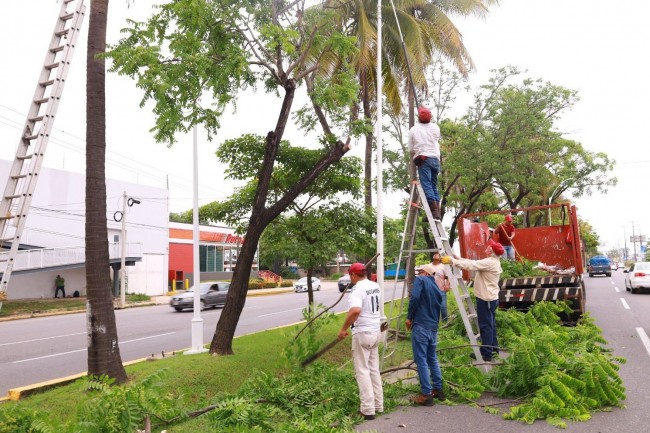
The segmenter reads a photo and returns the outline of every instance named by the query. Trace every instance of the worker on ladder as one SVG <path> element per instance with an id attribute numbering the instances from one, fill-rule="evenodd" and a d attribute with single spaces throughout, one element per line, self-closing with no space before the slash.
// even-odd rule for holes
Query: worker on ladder
<path id="1" fill-rule="evenodd" d="M 411 158 L 416 166 L 418 171 L 418 176 L 434 219 L 441 220 L 440 197 L 437 186 L 437 177 L 440 171 L 440 148 L 439 143 L 441 135 L 439 126 L 435 123 L 431 122 L 432 116 L 431 111 L 426 107 L 422 106 L 418 108 L 418 122 L 409 130 L 409 150 Z"/>

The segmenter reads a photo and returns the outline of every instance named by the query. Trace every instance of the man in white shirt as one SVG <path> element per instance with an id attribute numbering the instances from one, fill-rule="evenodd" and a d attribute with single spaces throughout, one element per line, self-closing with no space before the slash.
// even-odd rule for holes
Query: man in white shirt
<path id="1" fill-rule="evenodd" d="M 498 348 L 496 321 L 496 312 L 499 300 L 499 281 L 502 270 L 500 258 L 504 253 L 504 249 L 501 244 L 490 239 L 485 252 L 489 257 L 479 260 L 473 260 L 461 258 L 456 255 L 452 258 L 447 256 L 442 258 L 442 263 L 449 264 L 468 271 L 476 271 L 474 278 L 474 292 L 476 299 L 476 310 L 481 339 L 481 346 L 480 351 L 484 361 L 490 361 L 499 353 Z"/>
<path id="2" fill-rule="evenodd" d="M 437 219 L 441 219 L 440 202 L 440 197 L 437 186 L 437 177 L 440 171 L 440 149 L 439 142 L 441 135 L 439 126 L 431 121 L 432 116 L 430 110 L 425 107 L 418 107 L 418 122 L 409 130 L 409 148 L 410 156 L 417 168 L 419 180 L 432 213 L 433 218 Z"/>
<path id="3" fill-rule="evenodd" d="M 353 263 L 348 270 L 353 287 L 348 296 L 349 309 L 343 325 L 338 334 L 338 338 L 342 340 L 348 336 L 348 329 L 352 327 L 352 353 L 356 379 L 359 387 L 360 403 L 360 415 L 367 420 L 375 419 L 375 414 L 383 412 L 383 388 L 379 368 L 379 361 L 378 346 L 381 338 L 380 293 L 380 287 L 374 282 L 367 279 L 365 266 L 361 263 Z"/>

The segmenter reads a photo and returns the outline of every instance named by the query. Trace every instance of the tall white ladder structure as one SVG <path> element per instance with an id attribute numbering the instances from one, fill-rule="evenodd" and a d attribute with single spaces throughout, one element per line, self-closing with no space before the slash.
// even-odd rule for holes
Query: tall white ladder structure
<path id="1" fill-rule="evenodd" d="M 413 181 L 410 192 L 409 210 L 406 220 L 398 263 L 398 267 L 402 262 L 402 256 L 407 253 L 406 270 L 410 269 L 414 254 L 424 252 L 432 253 L 438 251 L 448 256 L 452 256 L 452 249 L 446 232 L 440 220 L 434 219 L 419 181 Z M 492 366 L 481 362 L 482 358 L 479 348 L 478 341 L 480 335 L 476 311 L 466 284 L 462 276 L 462 272 L 456 268 L 451 267 L 451 272 L 453 276 L 451 280 L 451 290 L 453 294 L 474 354 L 477 360 L 477 366 L 484 372 L 488 372 Z M 414 250 L 416 232 L 418 225 L 418 212 L 423 209 L 434 240 L 434 249 Z M 382 362 L 391 357 L 397 349 L 403 315 L 402 302 L 397 314 L 393 315 L 393 303 L 391 303 L 388 316 L 388 324 L 396 324 L 396 329 L 385 345 Z M 407 285 L 405 280 L 402 289 L 402 299 L 407 297 Z M 392 300 L 396 298 L 398 268 L 396 275 Z M 409 234 L 408 229 L 409 221 L 413 222 Z"/>
<path id="2" fill-rule="evenodd" d="M 15 157 L 0 204 L 0 241 L 3 247 L 6 242 L 11 242 L 10 253 L 3 258 L 4 263 L 0 263 L 2 274 L 0 286 L 0 308 L 6 293 L 29 210 L 33 194 L 35 190 L 47 146 L 79 33 L 83 20 L 86 7 L 83 0 L 63 0 L 39 78 L 18 145 Z"/>

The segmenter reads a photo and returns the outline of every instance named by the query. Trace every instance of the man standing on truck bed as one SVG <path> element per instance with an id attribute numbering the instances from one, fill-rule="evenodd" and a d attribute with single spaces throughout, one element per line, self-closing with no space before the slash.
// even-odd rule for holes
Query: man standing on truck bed
<path id="1" fill-rule="evenodd" d="M 515 260 L 515 252 L 512 240 L 515 236 L 515 227 L 512 223 L 513 219 L 511 215 L 505 215 L 505 221 L 497 225 L 495 229 L 495 240 L 499 242 L 503 247 L 505 251 L 505 258 L 511 260 Z"/>
<path id="2" fill-rule="evenodd" d="M 440 203 L 440 198 L 437 186 L 437 178 L 440 171 L 440 149 L 439 142 L 441 135 L 439 126 L 435 123 L 431 122 L 432 115 L 430 110 L 423 106 L 418 108 L 418 122 L 409 130 L 409 148 L 410 156 L 417 168 L 419 180 L 432 213 L 433 218 L 440 220 L 441 216 Z"/>
<path id="3" fill-rule="evenodd" d="M 463 259 L 453 254 L 453 258 L 446 256 L 442 258 L 442 264 L 449 264 L 468 271 L 476 271 L 474 278 L 474 292 L 476 299 L 476 310 L 481 339 L 481 346 L 480 351 L 484 361 L 491 361 L 494 355 L 499 354 L 496 324 L 496 312 L 499 300 L 499 279 L 502 272 L 500 257 L 504 252 L 504 247 L 491 238 L 485 251 L 489 257 L 479 260 Z"/>

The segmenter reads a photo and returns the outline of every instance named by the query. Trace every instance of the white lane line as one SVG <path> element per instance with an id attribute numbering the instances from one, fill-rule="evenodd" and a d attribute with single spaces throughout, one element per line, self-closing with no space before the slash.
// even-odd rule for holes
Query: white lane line
<path id="1" fill-rule="evenodd" d="M 304 309 L 305 308 L 297 308 L 295 309 L 287 310 L 271 313 L 258 316 L 258 317 L 262 317 L 274 315 L 280 314 L 292 311 L 300 311 Z"/>
<path id="2" fill-rule="evenodd" d="M 624 298 L 620 298 L 621 301 L 624 307 L 624 308 L 629 310 L 630 308 L 630 307 Z"/>
<path id="3" fill-rule="evenodd" d="M 0 347 L 2 346 L 6 346 L 25 343 L 47 340 L 49 339 L 62 338 L 79 335 L 84 335 L 87 333 L 85 332 L 81 332 L 79 333 L 75 333 L 55 336 L 39 338 L 19 341 L 12 342 L 6 343 L 0 343 Z"/>
<path id="4" fill-rule="evenodd" d="M 614 288 L 615 291 L 620 293 L 620 291 L 618 287 L 616 285 Z"/>
<path id="5" fill-rule="evenodd" d="M 645 332 L 643 328 L 637 326 L 636 330 L 639 335 L 640 339 L 649 355 L 650 355 L 650 339 L 646 333 Z"/>
<path id="6" fill-rule="evenodd" d="M 43 359 L 75 353 L 87 351 L 87 347 L 82 349 L 76 350 L 43 356 L 15 361 L 11 362 L 14 364 L 32 361 Z M 149 336 L 136 339 L 119 342 L 120 345 L 144 340 L 154 338 L 175 334 L 174 332 L 167 333 Z"/>
<path id="7" fill-rule="evenodd" d="M 612 280 L 610 280 L 611 284 L 613 285 L 616 283 Z"/>

